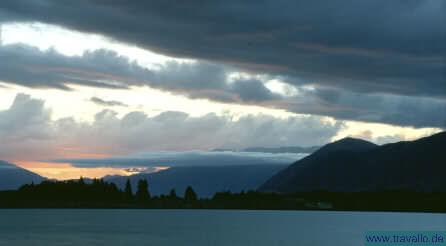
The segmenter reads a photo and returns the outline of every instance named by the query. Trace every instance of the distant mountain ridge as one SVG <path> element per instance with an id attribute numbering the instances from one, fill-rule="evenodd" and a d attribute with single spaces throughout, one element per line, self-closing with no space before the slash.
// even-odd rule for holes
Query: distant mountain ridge
<path id="1" fill-rule="evenodd" d="M 320 148 L 320 146 L 303 147 L 295 146 L 287 146 L 283 147 L 272 148 L 262 147 L 254 147 L 243 149 L 243 151 L 248 152 L 254 152 L 273 153 L 312 153 Z"/>
<path id="2" fill-rule="evenodd" d="M 418 140 L 401 142 L 379 146 L 363 140 L 348 138 L 340 140 L 324 146 L 312 154 L 296 162 L 272 177 L 259 188 L 260 191 L 291 192 L 324 190 L 331 191 L 364 191 L 398 189 L 402 189 L 418 191 L 446 191 L 446 132 L 441 132 Z"/>
<path id="3" fill-rule="evenodd" d="M 39 183 L 46 179 L 39 175 L 19 167 L 13 164 L 0 160 L 0 190 L 12 190 L 17 189 L 24 184 Z"/>
<path id="4" fill-rule="evenodd" d="M 268 153 L 312 153 L 320 148 L 320 146 L 303 147 L 297 146 L 284 146 L 280 147 L 251 147 L 238 150 L 236 149 L 215 149 L 211 151 L 220 152 L 226 151 L 241 152 L 247 152 Z"/>
<path id="5" fill-rule="evenodd" d="M 226 191 L 237 192 L 250 190 L 254 190 L 276 173 L 286 167 L 286 165 L 278 164 L 262 164 L 260 165 L 221 166 L 202 166 L 174 167 L 154 173 L 141 174 L 133 175 L 128 177 L 123 176 L 113 176 L 103 177 L 106 181 L 115 183 L 120 189 L 124 188 L 127 178 L 131 180 L 132 187 L 136 188 L 136 184 L 139 179 L 148 179 L 150 192 L 155 195 L 168 194 L 171 189 L 175 189 L 178 195 L 182 195 L 187 186 L 191 185 L 200 197 L 210 197 L 216 192 Z"/>

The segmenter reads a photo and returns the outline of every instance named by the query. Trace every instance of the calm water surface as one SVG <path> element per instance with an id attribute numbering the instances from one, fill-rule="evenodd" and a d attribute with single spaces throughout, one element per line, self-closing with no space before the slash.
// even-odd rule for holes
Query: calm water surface
<path id="1" fill-rule="evenodd" d="M 257 246 L 294 245 L 292 246 L 333 245 L 355 246 L 363 245 L 363 234 L 367 231 L 394 230 L 398 231 L 429 230 L 446 231 L 446 215 L 440 214 L 405 213 L 377 213 L 278 211 L 241 211 L 219 210 L 89 210 L 25 209 L 23 210 L 0 210 L 0 245 L 10 246 L 17 245 L 155 245 L 160 246 L 169 245 L 187 245 L 200 246 L 204 245 Z"/>

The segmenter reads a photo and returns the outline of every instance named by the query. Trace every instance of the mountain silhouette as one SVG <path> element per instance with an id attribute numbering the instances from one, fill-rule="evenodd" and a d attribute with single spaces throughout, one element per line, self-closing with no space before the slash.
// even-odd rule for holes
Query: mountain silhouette
<path id="1" fill-rule="evenodd" d="M 242 149 L 219 148 L 211 150 L 214 152 L 245 152 L 264 153 L 274 153 L 272 154 L 281 153 L 312 153 L 319 149 L 321 147 L 319 146 L 304 147 L 296 146 L 284 146 L 280 147 L 250 147 Z"/>
<path id="2" fill-rule="evenodd" d="M 115 183 L 119 188 L 123 189 L 127 179 L 129 177 L 134 191 L 136 187 L 136 183 L 141 179 L 147 179 L 149 183 L 150 192 L 154 195 L 168 194 L 171 189 L 181 192 L 191 185 L 200 197 L 210 197 L 216 192 L 226 191 L 237 192 L 250 190 L 254 190 L 276 173 L 286 167 L 286 165 L 278 164 L 263 164 L 261 165 L 220 166 L 202 166 L 174 167 L 154 173 L 139 174 L 128 177 L 120 176 L 112 176 L 104 177 L 104 180 Z"/>
<path id="3" fill-rule="evenodd" d="M 13 164 L 0 160 L 0 190 L 11 190 L 16 189 L 25 184 L 38 183 L 42 182 L 45 178 L 39 175 L 19 167 Z"/>
<path id="4" fill-rule="evenodd" d="M 351 192 L 360 191 L 393 190 L 430 191 L 446 191 L 446 131 L 413 141 L 405 141 L 379 146 L 363 140 L 351 138 L 347 138 L 325 145 L 313 154 L 294 163 L 271 178 L 260 187 L 260 191 L 287 193 L 291 192 L 312 191 L 318 190 Z"/>
<path id="5" fill-rule="evenodd" d="M 296 146 L 288 146 L 284 147 L 278 147 L 274 148 L 262 147 L 252 147 L 243 149 L 242 151 L 247 152 L 251 152 L 270 153 L 312 153 L 319 149 L 321 147 L 319 146 L 304 147 Z"/>

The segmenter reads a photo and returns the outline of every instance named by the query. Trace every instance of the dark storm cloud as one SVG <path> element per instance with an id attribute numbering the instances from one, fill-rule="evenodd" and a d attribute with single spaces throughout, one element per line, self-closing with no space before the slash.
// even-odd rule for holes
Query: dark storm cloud
<path id="1" fill-rule="evenodd" d="M 44 51 L 25 45 L 6 45 L 0 47 L 0 81 L 31 87 L 69 89 L 69 84 L 85 85 L 94 87 L 113 88 L 127 88 L 131 86 L 141 86 L 146 85 L 151 87 L 182 94 L 194 98 L 204 98 L 217 101 L 237 103 L 250 103 L 273 99 L 280 97 L 269 90 L 258 80 L 236 80 L 231 84 L 227 83 L 227 72 L 232 70 L 227 67 L 206 62 L 182 63 L 174 61 L 170 61 L 164 64 L 159 64 L 158 69 L 151 70 L 143 67 L 123 56 L 119 56 L 116 52 L 105 50 L 99 50 L 86 52 L 81 56 L 65 56 L 53 50 Z"/>
<path id="2" fill-rule="evenodd" d="M 336 89 L 318 88 L 313 90 L 304 90 L 298 95 L 281 102 L 280 108 L 285 108 L 289 111 L 294 112 L 332 116 L 338 119 L 344 119 L 368 122 L 374 122 L 385 123 L 404 126 L 423 127 L 428 126 L 442 128 L 446 128 L 446 100 L 434 98 L 404 96 L 400 96 L 385 94 L 373 94 L 355 93 Z"/>
<path id="3" fill-rule="evenodd" d="M 281 98 L 276 94 L 275 94 L 265 87 L 263 83 L 259 80 L 251 79 L 252 80 L 247 80 L 237 81 L 232 84 L 232 90 L 239 94 L 242 101 L 246 101 L 248 102 L 252 101 L 256 102 L 267 101 Z"/>
<path id="4" fill-rule="evenodd" d="M 134 75 L 136 71 L 132 71 L 132 65 L 128 63 L 127 59 L 118 56 L 114 53 L 102 50 L 94 52 L 88 52 L 81 56 L 70 57 L 60 54 L 53 50 L 43 52 L 36 48 L 24 45 L 9 45 L 5 46 L 0 46 L 0 80 L 29 87 L 42 87 L 68 89 L 67 83 L 109 88 L 125 88 L 130 85 L 137 84 L 138 82 L 128 80 L 124 83 L 116 82 L 130 73 Z M 115 68 L 119 68 L 119 77 L 109 73 Z"/>
<path id="5" fill-rule="evenodd" d="M 446 2 L 439 0 L 399 0 L 395 1 L 381 0 L 370 1 L 366 0 L 306 1 L 302 0 L 254 1 L 198 1 L 92 1 L 82 0 L 73 2 L 57 0 L 26 1 L 6 0 L 1 3 L 0 17 L 13 21 L 40 21 L 64 26 L 82 31 L 98 33 L 126 42 L 133 43 L 158 52 L 175 56 L 197 58 L 234 64 L 241 68 L 301 78 L 288 80 L 295 84 L 309 83 L 348 89 L 357 92 L 379 92 L 406 95 L 446 97 L 445 71 L 446 41 Z"/>
<path id="6" fill-rule="evenodd" d="M 127 107 L 128 105 L 124 103 L 118 101 L 112 100 L 105 100 L 97 97 L 93 97 L 89 99 L 91 100 L 90 101 L 96 104 L 103 106 L 116 106 Z"/>
<path id="7" fill-rule="evenodd" d="M 173 90 L 183 89 L 187 90 L 192 89 L 196 90 L 209 89 L 225 89 L 226 73 L 224 67 L 213 64 L 200 62 L 189 64 L 179 63 L 174 61 L 170 61 L 160 67 L 162 68 L 155 75 L 153 86 L 158 86 Z"/>

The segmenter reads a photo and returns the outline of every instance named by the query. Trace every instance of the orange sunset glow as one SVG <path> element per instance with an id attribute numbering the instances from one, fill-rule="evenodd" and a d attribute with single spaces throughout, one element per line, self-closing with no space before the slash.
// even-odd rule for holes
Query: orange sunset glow
<path id="1" fill-rule="evenodd" d="M 107 175 L 117 175 L 128 176 L 136 173 L 130 172 L 122 168 L 104 167 L 98 167 L 88 168 L 76 167 L 71 164 L 67 163 L 60 163 L 38 162 L 24 162 L 16 161 L 15 163 L 19 166 L 30 171 L 51 179 L 63 180 L 76 179 L 80 177 L 93 178 L 99 178 L 103 177 Z"/>

